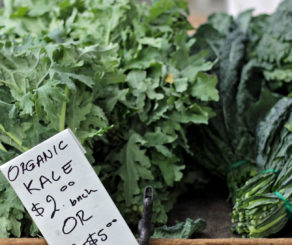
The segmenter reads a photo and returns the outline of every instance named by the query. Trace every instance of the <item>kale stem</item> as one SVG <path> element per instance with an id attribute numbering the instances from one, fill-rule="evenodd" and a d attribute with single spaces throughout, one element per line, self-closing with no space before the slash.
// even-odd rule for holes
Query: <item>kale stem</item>
<path id="1" fill-rule="evenodd" d="M 41 78 L 38 82 L 36 88 L 39 88 L 44 80 L 48 75 L 50 71 L 49 69 Z"/>
<path id="2" fill-rule="evenodd" d="M 108 29 L 107 29 L 105 42 L 106 46 L 109 45 L 110 40 L 110 36 L 112 25 L 112 21 L 110 20 L 108 24 Z"/>
<path id="3" fill-rule="evenodd" d="M 9 75 L 13 83 L 2 80 L 0 82 L 6 85 L 7 86 L 14 86 L 14 87 L 17 91 L 21 93 L 22 92 L 21 88 L 19 88 L 14 77 L 13 72 L 4 66 L 5 65 L 0 64 L 0 68 L 1 68 L 6 71 Z"/>
<path id="4" fill-rule="evenodd" d="M 67 105 L 67 101 L 64 101 L 62 107 L 60 118 L 59 125 L 59 131 L 63 131 L 65 128 L 66 113 Z M 69 92 L 68 86 L 65 86 L 64 95 L 67 99 L 68 98 Z"/>
<path id="5" fill-rule="evenodd" d="M 3 152 L 7 152 L 7 151 L 3 144 L 0 142 L 0 150 L 5 151 Z"/>
<path id="6" fill-rule="evenodd" d="M 23 152 L 27 151 L 29 148 L 23 146 L 21 141 L 18 137 L 11 133 L 6 131 L 3 125 L 1 123 L 0 126 L 0 130 L 4 133 L 18 145 L 19 149 Z"/>

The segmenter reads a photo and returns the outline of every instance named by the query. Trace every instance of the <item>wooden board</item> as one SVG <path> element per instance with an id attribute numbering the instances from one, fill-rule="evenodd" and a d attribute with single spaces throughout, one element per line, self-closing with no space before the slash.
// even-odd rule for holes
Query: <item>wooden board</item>
<path id="1" fill-rule="evenodd" d="M 198 28 L 199 26 L 207 21 L 207 16 L 203 15 L 192 15 L 188 16 L 188 18 L 189 22 L 194 26 L 192 27 Z"/>
<path id="2" fill-rule="evenodd" d="M 234 239 L 229 239 L 152 239 L 149 245 L 292 245 L 292 239 L 286 239 L 282 238 L 278 239 L 237 239 L 239 238 Z M 21 239 L 0 239 L 0 245 L 47 245 L 44 239 L 32 239 L 25 238 Z"/>

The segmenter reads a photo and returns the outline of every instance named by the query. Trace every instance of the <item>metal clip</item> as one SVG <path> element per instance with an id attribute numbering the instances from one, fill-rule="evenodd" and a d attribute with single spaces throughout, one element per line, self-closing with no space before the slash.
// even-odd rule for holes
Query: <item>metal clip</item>
<path id="1" fill-rule="evenodd" d="M 141 220 L 140 219 L 138 227 L 140 234 L 140 240 L 139 245 L 149 245 L 149 241 L 154 232 L 154 226 L 152 222 L 152 217 L 153 197 L 153 189 L 150 185 L 145 188 L 144 194 L 143 209 L 143 216 Z"/>

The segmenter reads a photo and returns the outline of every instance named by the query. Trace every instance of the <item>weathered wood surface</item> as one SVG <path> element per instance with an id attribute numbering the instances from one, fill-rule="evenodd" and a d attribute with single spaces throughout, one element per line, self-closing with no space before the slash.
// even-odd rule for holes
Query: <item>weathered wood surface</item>
<path id="1" fill-rule="evenodd" d="M 292 245 L 292 239 L 281 238 L 279 239 L 246 239 L 231 238 L 227 239 L 172 239 L 155 239 L 151 240 L 150 245 Z M 32 239 L 25 238 L 21 239 L 0 239 L 0 245 L 47 245 L 44 239 Z"/>
<path id="2" fill-rule="evenodd" d="M 174 239 L 168 239 L 154 240 L 149 244 L 152 245 L 292 245 L 292 239 L 245 239 L 233 238 L 230 238 L 226 239 L 196 239 L 192 240 Z"/>
<path id="3" fill-rule="evenodd" d="M 46 241 L 43 239 L 28 239 L 30 238 L 16 239 L 11 238 L 9 239 L 0 239 L 0 245 L 47 245 Z"/>

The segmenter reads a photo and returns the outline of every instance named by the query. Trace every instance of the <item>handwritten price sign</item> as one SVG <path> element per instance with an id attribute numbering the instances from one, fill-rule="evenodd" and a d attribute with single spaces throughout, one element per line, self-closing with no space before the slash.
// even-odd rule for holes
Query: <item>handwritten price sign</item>
<path id="1" fill-rule="evenodd" d="M 49 244 L 54 245 L 97 245 L 101 244 L 108 245 L 116 245 L 121 244 L 134 245 L 138 244 L 135 238 L 104 187 L 92 168 L 85 156 L 85 151 L 74 135 L 71 130 L 67 129 L 40 144 L 16 158 L 1 166 L 1 170 L 16 192 Z"/>

